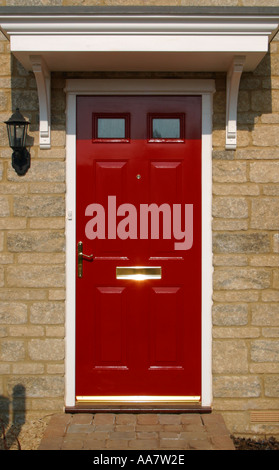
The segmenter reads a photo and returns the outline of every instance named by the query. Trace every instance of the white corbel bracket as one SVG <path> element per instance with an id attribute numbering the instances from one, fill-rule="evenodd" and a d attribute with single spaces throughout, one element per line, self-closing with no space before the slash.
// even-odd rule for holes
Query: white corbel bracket
<path id="1" fill-rule="evenodd" d="M 51 84 L 50 73 L 42 57 L 37 55 L 31 55 L 30 59 L 32 66 L 33 71 L 36 79 L 38 94 L 39 102 L 39 114 L 40 118 L 39 135 L 39 141 L 41 149 L 49 149 L 51 146 L 50 133 L 51 111 L 50 104 L 51 88 Z"/>
<path id="2" fill-rule="evenodd" d="M 229 69 L 227 73 L 227 78 L 226 111 L 226 149 L 235 149 L 237 142 L 237 110 L 238 100 L 239 84 L 245 61 L 245 56 L 235 56 Z"/>

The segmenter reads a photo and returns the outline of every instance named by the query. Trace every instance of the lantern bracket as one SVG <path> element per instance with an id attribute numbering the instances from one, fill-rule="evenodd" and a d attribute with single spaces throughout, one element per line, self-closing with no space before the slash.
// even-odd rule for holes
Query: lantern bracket
<path id="1" fill-rule="evenodd" d="M 38 93 L 39 103 L 39 107 L 40 125 L 39 129 L 40 149 L 49 149 L 51 146 L 50 132 L 51 112 L 50 104 L 51 90 L 51 82 L 50 73 L 42 57 L 38 55 L 33 55 L 29 57 L 36 80 Z"/>

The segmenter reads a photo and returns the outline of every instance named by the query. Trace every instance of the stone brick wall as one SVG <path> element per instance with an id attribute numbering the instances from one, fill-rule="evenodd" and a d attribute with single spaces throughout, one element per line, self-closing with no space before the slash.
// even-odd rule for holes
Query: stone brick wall
<path id="1" fill-rule="evenodd" d="M 222 412 L 231 432 L 250 435 L 279 434 L 279 416 L 278 411 L 279 399 L 279 278 L 278 273 L 279 251 L 278 239 L 279 219 L 279 142 L 278 137 L 279 109 L 278 104 L 279 44 L 278 37 L 271 43 L 270 52 L 253 73 L 243 74 L 240 85 L 238 113 L 238 143 L 236 151 L 224 151 L 224 114 L 225 91 L 219 81 L 214 103 L 213 162 L 213 250 L 214 256 L 213 329 L 213 379 L 214 409 Z"/>
<path id="2" fill-rule="evenodd" d="M 64 308 L 65 290 L 65 112 L 64 100 L 56 99 L 56 80 L 52 82 L 53 92 L 52 106 L 54 111 L 52 127 L 52 150 L 40 150 L 38 143 L 38 103 L 36 82 L 33 74 L 26 71 L 10 54 L 8 41 L 1 35 L 0 46 L 0 148 L 0 287 L 0 397 L 7 397 L 9 402 L 0 399 L 0 410 L 4 411 L 9 404 L 11 408 L 16 406 L 17 412 L 45 414 L 64 409 L 64 329 L 65 313 Z M 32 161 L 31 168 L 25 176 L 19 177 L 11 166 L 11 150 L 8 145 L 6 130 L 3 121 L 8 119 L 17 106 L 32 123 L 28 132 Z"/>
<path id="3" fill-rule="evenodd" d="M 238 116 L 238 143 L 236 151 L 225 151 L 225 90 L 226 82 L 224 74 L 205 74 L 216 81 L 216 93 L 214 97 L 213 166 L 213 244 L 214 262 L 213 321 L 213 409 L 222 413 L 231 432 L 240 435 L 279 435 L 279 269 L 279 131 L 279 38 L 274 38 L 269 53 L 253 73 L 243 74 L 240 86 Z M 10 166 L 11 151 L 8 145 L 5 125 L 0 125 L 0 396 L 5 398 L 3 407 L 12 402 L 23 412 L 43 414 L 62 410 L 64 405 L 64 381 L 65 219 L 65 98 L 63 90 L 67 74 L 53 73 L 52 78 L 52 150 L 40 150 L 38 143 L 38 103 L 35 79 L 10 55 L 8 42 L 1 36 L 0 45 L 0 122 L 8 119 L 17 105 L 32 123 L 29 133 L 33 165 L 25 177 L 18 177 Z M 190 0 L 170 1 L 81 1 L 0 0 L 1 5 L 195 5 Z M 200 0 L 198 5 L 259 6 L 279 6 L 279 0 Z M 186 73 L 160 75 L 188 78 Z M 99 73 L 85 76 L 99 78 L 106 75 Z M 122 76 L 138 77 L 137 73 Z"/>

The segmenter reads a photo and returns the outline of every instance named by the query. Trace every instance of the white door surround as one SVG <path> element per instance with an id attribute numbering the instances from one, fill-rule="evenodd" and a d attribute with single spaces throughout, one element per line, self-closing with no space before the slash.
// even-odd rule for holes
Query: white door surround
<path id="1" fill-rule="evenodd" d="M 213 94 L 215 90 L 215 84 L 213 80 L 162 79 L 111 79 L 93 80 L 76 79 L 67 81 L 65 91 L 67 95 L 67 102 L 66 117 L 67 121 L 66 154 L 67 191 L 66 202 L 66 382 L 65 407 L 75 407 L 75 291 L 76 269 L 76 238 L 75 234 L 76 210 L 76 95 L 196 95 L 200 95 L 202 99 L 202 258 L 203 262 L 202 275 L 202 407 L 210 407 L 212 402 L 211 331 L 212 283 L 212 239 L 211 230 L 212 198 L 212 169 L 211 165 L 212 151 L 212 130 Z"/>

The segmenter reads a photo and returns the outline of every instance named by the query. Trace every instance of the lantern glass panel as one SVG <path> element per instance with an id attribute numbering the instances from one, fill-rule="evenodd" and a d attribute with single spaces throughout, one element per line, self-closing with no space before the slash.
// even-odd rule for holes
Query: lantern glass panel
<path id="1" fill-rule="evenodd" d="M 26 135 L 26 126 L 23 124 L 15 124 L 8 126 L 8 130 L 10 145 L 13 148 L 21 148 L 25 147 Z"/>

